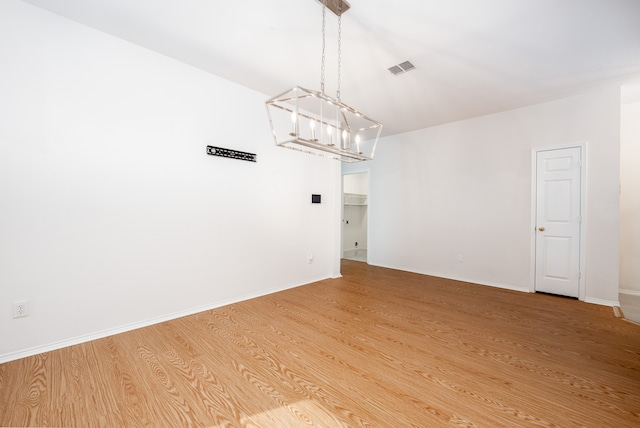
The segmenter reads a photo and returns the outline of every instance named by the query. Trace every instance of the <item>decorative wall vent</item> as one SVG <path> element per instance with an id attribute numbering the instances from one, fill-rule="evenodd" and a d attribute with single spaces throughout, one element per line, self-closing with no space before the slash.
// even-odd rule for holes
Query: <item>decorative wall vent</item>
<path id="1" fill-rule="evenodd" d="M 209 155 L 222 157 L 254 162 L 257 162 L 257 155 L 253 153 L 243 152 L 231 149 L 223 148 L 212 146 L 207 146 L 207 154 Z"/>

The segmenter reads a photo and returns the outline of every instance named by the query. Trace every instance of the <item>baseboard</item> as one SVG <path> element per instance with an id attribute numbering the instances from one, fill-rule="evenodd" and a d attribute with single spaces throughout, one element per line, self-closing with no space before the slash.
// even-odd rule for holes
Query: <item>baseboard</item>
<path id="1" fill-rule="evenodd" d="M 620 305 L 619 301 L 615 301 L 602 299 L 587 297 L 583 300 L 587 303 L 597 304 L 599 305 L 613 307 L 619 307 Z"/>
<path id="2" fill-rule="evenodd" d="M 381 267 L 415 273 L 430 276 L 464 282 L 510 290 L 530 293 L 532 291 L 527 287 L 523 287 L 506 284 L 488 282 L 465 278 L 451 276 L 438 273 L 419 271 L 401 267 L 388 266 L 369 261 L 369 264 Z M 620 306 L 619 302 L 610 300 L 586 297 L 584 302 L 589 303 L 612 307 L 616 306 Z M 624 294 L 640 295 L 640 291 L 630 290 L 621 290 L 618 291 Z"/>
<path id="3" fill-rule="evenodd" d="M 381 267 L 409 272 L 429 276 L 452 280 L 462 282 L 480 285 L 509 290 L 529 293 L 530 292 L 528 287 L 524 287 L 507 284 L 497 283 L 459 277 L 438 273 L 414 270 L 406 268 L 381 265 L 369 261 L 369 264 Z"/>
<path id="4" fill-rule="evenodd" d="M 619 289 L 619 293 L 621 294 L 637 296 L 640 296 L 640 291 L 638 290 L 623 289 Z"/>
<path id="5" fill-rule="evenodd" d="M 223 300 L 181 311 L 137 322 L 124 325 L 114 328 L 88 334 L 18 351 L 0 355 L 0 364 L 60 349 L 138 329 L 183 317 L 240 302 L 294 288 L 331 278 L 327 276 L 310 278 L 300 283 L 293 283 L 260 291 L 255 293 L 250 293 L 236 298 Z"/>

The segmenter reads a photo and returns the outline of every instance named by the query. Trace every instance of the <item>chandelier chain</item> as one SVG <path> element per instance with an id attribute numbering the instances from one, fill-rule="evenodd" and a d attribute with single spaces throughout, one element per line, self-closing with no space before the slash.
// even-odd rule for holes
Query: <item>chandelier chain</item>
<path id="1" fill-rule="evenodd" d="M 325 94 L 325 61 L 326 39 L 326 4 L 327 0 L 324 0 L 323 3 L 322 27 L 322 49 L 321 72 L 321 93 Z"/>
<path id="2" fill-rule="evenodd" d="M 341 97 L 341 45 L 342 33 L 341 29 L 342 13 L 339 13 L 338 18 L 338 65 L 337 96 L 337 100 L 340 101 Z M 339 12 L 341 12 L 341 3 L 339 6 Z"/>

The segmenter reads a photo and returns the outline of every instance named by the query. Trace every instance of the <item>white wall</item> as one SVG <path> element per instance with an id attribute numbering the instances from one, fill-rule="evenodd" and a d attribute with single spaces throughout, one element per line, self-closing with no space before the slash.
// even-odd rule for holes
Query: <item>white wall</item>
<path id="1" fill-rule="evenodd" d="M 165 57 L 15 0 L 0 1 L 0 320 L 0 362 L 32 354 L 339 274 L 340 171 L 338 163 L 273 146 L 263 101 L 269 98 Z M 257 164 L 205 155 L 206 145 L 216 145 L 258 154 Z M 27 299 L 30 304 L 30 317 L 12 319 L 12 302 Z M 311 205 L 311 193 L 323 194 L 323 204 Z M 313 264 L 306 258 L 313 253 Z"/>
<path id="2" fill-rule="evenodd" d="M 367 195 L 368 193 L 368 173 L 358 173 L 356 174 L 348 174 L 343 176 L 343 192 L 356 194 Z"/>
<path id="3" fill-rule="evenodd" d="M 368 252 L 370 264 L 521 290 L 529 290 L 531 283 L 531 242 L 533 235 L 531 220 L 532 149 L 587 141 L 587 218 L 586 301 L 615 305 L 618 300 L 618 266 L 620 95 L 619 88 L 605 88 L 579 96 L 384 138 L 379 143 L 375 159 L 365 167 L 370 171 L 369 235 Z M 351 166 L 344 166 L 343 173 L 351 171 Z"/>
<path id="4" fill-rule="evenodd" d="M 620 206 L 621 213 L 620 224 L 620 292 L 640 295 L 640 101 L 622 105 L 621 132 L 621 183 Z"/>
<path id="5" fill-rule="evenodd" d="M 344 207 L 344 213 L 343 218 L 345 222 L 343 230 L 343 250 L 360 250 L 367 249 L 368 245 L 367 240 L 367 206 L 353 205 L 346 204 Z"/>

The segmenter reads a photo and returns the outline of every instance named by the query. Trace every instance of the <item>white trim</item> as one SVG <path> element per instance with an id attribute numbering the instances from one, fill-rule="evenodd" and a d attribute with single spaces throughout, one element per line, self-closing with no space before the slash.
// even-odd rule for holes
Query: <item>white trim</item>
<path id="1" fill-rule="evenodd" d="M 531 205 L 530 228 L 530 264 L 529 287 L 529 292 L 534 293 L 535 289 L 536 261 L 536 230 L 537 224 L 536 220 L 537 212 L 537 153 L 536 148 L 532 149 L 531 164 Z"/>
<path id="2" fill-rule="evenodd" d="M 619 293 L 622 294 L 636 296 L 640 296 L 640 290 L 623 289 L 619 289 Z"/>
<path id="3" fill-rule="evenodd" d="M 588 156 L 588 146 L 587 141 L 579 144 L 582 152 L 581 161 L 581 203 L 580 248 L 580 294 L 579 299 L 584 301 L 587 297 L 586 282 L 587 273 L 586 268 L 587 240 L 587 219 L 588 215 L 587 208 L 587 188 L 588 182 L 587 178 Z"/>
<path id="4" fill-rule="evenodd" d="M 327 279 L 330 277 L 318 277 L 316 278 L 310 278 L 301 283 L 295 283 L 247 294 L 236 298 L 224 300 L 174 313 L 153 318 L 138 322 L 127 324 L 122 326 L 55 342 L 49 344 L 0 355 L 0 364 L 64 348 L 70 346 L 76 345 L 126 332 L 172 320 L 232 304 L 271 294 Z"/>
<path id="5" fill-rule="evenodd" d="M 370 262 L 369 264 L 381 267 L 392 269 L 400 270 L 413 273 L 430 276 L 447 279 L 473 284 L 484 286 L 489 286 L 509 290 L 529 293 L 530 291 L 527 287 L 515 286 L 513 285 L 480 281 L 469 279 L 458 278 L 447 275 L 412 270 L 401 267 L 388 266 L 372 263 Z M 607 300 L 587 297 L 584 301 L 586 303 L 594 304 L 611 307 L 620 306 L 618 301 Z"/>
<path id="6" fill-rule="evenodd" d="M 530 259 L 530 277 L 529 292 L 535 292 L 536 253 L 535 248 L 536 235 L 535 231 L 536 227 L 537 197 L 537 154 L 540 152 L 564 149 L 577 147 L 581 149 L 581 212 L 579 262 L 580 275 L 579 284 L 579 300 L 583 301 L 587 301 L 586 283 L 586 255 L 587 219 L 588 215 L 587 210 L 587 183 L 588 145 L 586 141 L 578 143 L 548 147 L 532 148 L 531 195 Z"/>
<path id="7" fill-rule="evenodd" d="M 595 304 L 600 305 L 612 307 L 620 306 L 620 305 L 619 301 L 608 300 L 595 298 L 587 297 L 584 301 L 587 303 Z"/>
<path id="8" fill-rule="evenodd" d="M 335 171 L 333 175 L 334 183 L 333 190 L 335 195 L 332 201 L 333 226 L 332 231 L 333 235 L 332 256 L 332 278 L 336 278 L 341 277 L 342 240 L 342 234 L 343 202 L 342 204 L 343 182 L 341 166 L 342 165 L 338 164 L 334 165 Z"/>
<path id="9" fill-rule="evenodd" d="M 402 267 L 388 266 L 369 262 L 370 265 L 391 269 L 400 270 L 412 273 L 457 281 L 466 283 L 503 289 L 528 293 L 530 292 L 527 286 L 519 286 L 508 284 L 499 283 L 483 281 L 479 281 L 475 279 L 464 278 L 438 273 L 414 270 Z"/>

